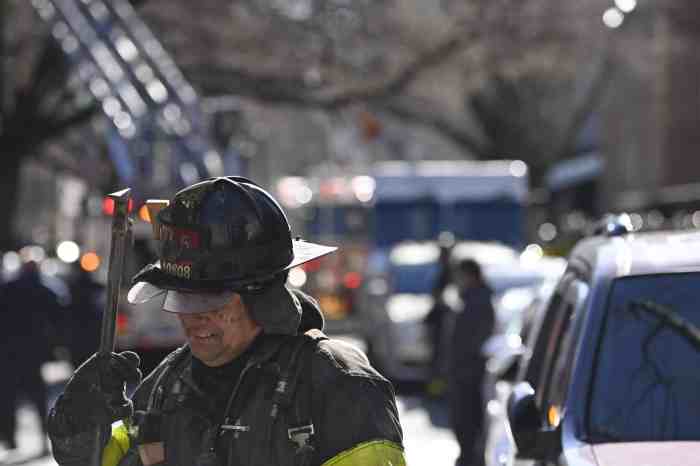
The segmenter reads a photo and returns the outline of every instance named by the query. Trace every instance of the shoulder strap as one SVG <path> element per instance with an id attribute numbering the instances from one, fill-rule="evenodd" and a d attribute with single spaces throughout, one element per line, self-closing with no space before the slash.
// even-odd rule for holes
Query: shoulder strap
<path id="1" fill-rule="evenodd" d="M 287 409 L 292 401 L 299 377 L 296 369 L 297 361 L 303 348 L 307 343 L 308 339 L 295 336 L 292 339 L 291 347 L 289 351 L 289 356 L 286 363 L 281 369 L 273 394 L 273 407 L 271 413 L 271 417 L 276 418 L 280 409 Z"/>
<path id="2" fill-rule="evenodd" d="M 290 359 L 288 365 L 291 376 L 287 394 L 289 402 L 285 406 L 288 417 L 291 421 L 287 432 L 289 440 L 296 444 L 295 463 L 300 466 L 305 466 L 310 464 L 316 452 L 314 445 L 314 437 L 317 431 L 314 425 L 312 413 L 313 401 L 312 366 L 311 359 L 319 342 L 327 338 L 323 333 L 317 330 L 310 330 L 304 334 L 295 347 L 295 352 Z M 307 393 L 298 393 L 298 388 L 301 380 Z"/>
<path id="3" fill-rule="evenodd" d="M 149 395 L 147 410 L 155 409 L 159 410 L 163 402 L 163 395 L 167 385 L 171 385 L 173 381 L 173 369 L 190 358 L 191 353 L 188 345 L 184 345 L 179 348 L 167 356 L 161 364 L 163 367 L 154 384 Z"/>
<path id="4" fill-rule="evenodd" d="M 172 386 L 177 379 L 177 372 L 175 369 L 189 359 L 191 353 L 188 345 L 183 345 L 165 358 L 161 364 L 161 369 L 150 391 L 145 409 L 134 413 L 134 422 L 138 427 L 138 438 L 141 443 L 148 443 L 154 441 L 160 441 L 161 432 L 162 410 L 163 404 L 165 400 L 165 391 Z"/>
<path id="5" fill-rule="evenodd" d="M 311 358 L 318 343 L 328 338 L 320 331 L 316 330 L 310 330 L 301 336 L 295 343 L 288 362 L 286 370 L 283 374 L 287 374 L 288 381 L 287 394 L 287 401 L 286 406 L 289 406 L 290 402 L 294 397 L 297 388 L 301 379 L 310 381 L 311 371 Z M 304 352 L 303 357 L 300 357 L 302 352 Z"/>

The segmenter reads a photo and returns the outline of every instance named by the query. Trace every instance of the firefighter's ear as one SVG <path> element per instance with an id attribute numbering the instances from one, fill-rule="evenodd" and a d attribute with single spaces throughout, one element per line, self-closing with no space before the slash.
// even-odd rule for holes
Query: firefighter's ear
<path id="1" fill-rule="evenodd" d="M 161 210 L 169 205 L 169 200 L 150 199 L 146 201 L 146 206 L 148 213 L 149 220 L 152 225 L 153 231 L 153 235 L 154 239 L 159 240 L 160 238 L 160 227 L 159 223 L 157 219 L 157 215 Z"/>

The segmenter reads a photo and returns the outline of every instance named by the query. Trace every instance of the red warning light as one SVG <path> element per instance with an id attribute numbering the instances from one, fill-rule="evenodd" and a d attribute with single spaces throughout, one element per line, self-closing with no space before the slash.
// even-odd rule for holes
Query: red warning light
<path id="1" fill-rule="evenodd" d="M 343 283 L 345 287 L 351 289 L 355 289 L 359 288 L 362 282 L 362 277 L 359 273 L 355 272 L 348 272 L 343 279 Z"/>
<path id="2" fill-rule="evenodd" d="M 303 264 L 302 263 L 302 268 L 307 272 L 312 272 L 316 271 L 320 268 L 321 264 L 320 259 L 315 259 L 317 260 L 312 260 Z"/>
<path id="3" fill-rule="evenodd" d="M 129 316 L 122 312 L 117 312 L 116 327 L 117 334 L 124 334 L 128 330 L 129 324 Z"/>
<path id="4" fill-rule="evenodd" d="M 109 197 L 104 197 L 102 203 L 102 209 L 104 214 L 111 216 L 114 214 L 115 204 L 115 200 Z M 133 199 L 128 199 L 128 212 L 130 213 L 133 209 Z"/>

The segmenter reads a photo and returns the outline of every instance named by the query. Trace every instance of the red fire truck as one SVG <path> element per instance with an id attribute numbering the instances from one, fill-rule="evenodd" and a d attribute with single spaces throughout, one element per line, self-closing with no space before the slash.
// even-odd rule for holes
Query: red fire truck
<path id="1" fill-rule="evenodd" d="M 371 218 L 370 204 L 374 191 L 374 180 L 370 176 L 356 176 L 306 177 L 281 177 L 276 186 L 276 194 L 286 211 L 294 233 L 308 240 L 339 246 L 339 250 L 335 253 L 307 263 L 302 266 L 290 271 L 289 283 L 306 291 L 317 299 L 323 310 L 326 320 L 326 330 L 330 333 L 351 333 L 359 330 L 360 323 L 356 303 L 357 292 L 361 286 L 370 246 Z"/>

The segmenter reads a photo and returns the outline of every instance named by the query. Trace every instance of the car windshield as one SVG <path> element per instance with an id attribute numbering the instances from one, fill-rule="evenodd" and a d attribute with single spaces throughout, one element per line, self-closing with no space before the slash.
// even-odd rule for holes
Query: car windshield
<path id="1" fill-rule="evenodd" d="M 589 415 L 589 432 L 593 442 L 623 441 L 700 440 L 700 375 L 700 353 L 697 337 L 700 324 L 700 273 L 650 275 L 617 279 L 613 285 L 597 358 Z"/>

